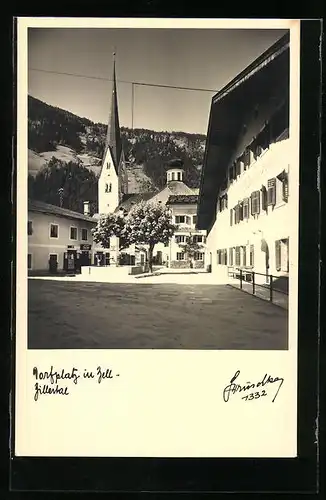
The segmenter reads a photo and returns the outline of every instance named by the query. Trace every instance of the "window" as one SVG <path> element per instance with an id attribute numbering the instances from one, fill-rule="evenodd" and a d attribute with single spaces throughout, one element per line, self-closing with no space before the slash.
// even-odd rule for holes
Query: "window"
<path id="1" fill-rule="evenodd" d="M 177 174 L 177 180 L 180 181 L 181 179 L 181 174 L 179 171 Z"/>
<path id="2" fill-rule="evenodd" d="M 279 240 L 275 242 L 275 267 L 277 271 L 289 272 L 289 240 L 288 238 L 286 239 Z"/>
<path id="3" fill-rule="evenodd" d="M 229 167 L 229 171 L 228 178 L 230 183 L 232 183 L 235 178 L 235 164 L 233 164 Z"/>
<path id="4" fill-rule="evenodd" d="M 51 222 L 50 227 L 50 237 L 53 238 L 58 238 L 58 230 L 59 228 L 57 224 L 52 224 Z"/>
<path id="5" fill-rule="evenodd" d="M 177 215 L 179 216 L 175 216 L 175 223 L 178 224 L 185 223 L 185 216 L 183 215 Z"/>
<path id="6" fill-rule="evenodd" d="M 217 264 L 220 265 L 221 263 L 221 250 L 217 250 Z"/>
<path id="7" fill-rule="evenodd" d="M 267 200 L 267 191 L 265 186 L 262 186 L 261 190 L 262 196 L 262 210 L 267 211 L 267 205 L 268 207 Z"/>
<path id="8" fill-rule="evenodd" d="M 229 248 L 229 265 L 232 266 L 233 266 L 233 248 Z"/>
<path id="9" fill-rule="evenodd" d="M 247 198 L 243 200 L 243 219 L 248 219 L 249 217 L 249 198 Z"/>
<path id="10" fill-rule="evenodd" d="M 235 167 L 235 175 L 236 177 L 240 175 L 241 173 L 241 158 L 239 158 L 236 160 Z"/>
<path id="11" fill-rule="evenodd" d="M 110 168 L 110 164 L 108 161 L 106 164 L 106 169 L 109 170 Z"/>
<path id="12" fill-rule="evenodd" d="M 70 227 L 70 239 L 73 240 L 77 240 L 77 228 L 75 227 Z"/>
<path id="13" fill-rule="evenodd" d="M 260 210 L 260 191 L 256 191 L 251 194 L 251 213 L 252 215 L 259 214 Z"/>
<path id="14" fill-rule="evenodd" d="M 33 233 L 32 221 L 28 221 L 28 235 L 32 235 Z"/>
<path id="15" fill-rule="evenodd" d="M 234 225 L 233 224 L 233 209 L 230 209 L 230 226 Z"/>
<path id="16" fill-rule="evenodd" d="M 105 253 L 105 265 L 108 266 L 110 265 L 110 253 Z"/>
<path id="17" fill-rule="evenodd" d="M 176 259 L 179 261 L 184 260 L 184 256 L 185 257 L 183 252 L 177 252 L 176 255 Z"/>
<path id="18" fill-rule="evenodd" d="M 282 184 L 282 200 L 286 202 L 288 201 L 288 176 L 287 171 L 286 173 L 285 170 L 282 173 L 277 176 L 277 178 Z"/>
<path id="19" fill-rule="evenodd" d="M 175 238 L 175 242 L 179 244 L 180 243 L 184 243 L 185 241 L 185 235 L 176 235 Z"/>
<path id="20" fill-rule="evenodd" d="M 203 253 L 199 252 L 195 252 L 194 255 L 194 260 L 201 261 L 203 260 Z"/>
<path id="21" fill-rule="evenodd" d="M 197 217 L 195 214 L 193 217 L 193 224 L 196 225 L 197 223 Z"/>
<path id="22" fill-rule="evenodd" d="M 106 183 L 105 186 L 105 193 L 110 193 L 112 190 L 112 183 Z"/>
<path id="23" fill-rule="evenodd" d="M 240 247 L 238 246 L 239 247 L 235 247 L 235 264 L 236 266 L 240 266 Z"/>
<path id="24" fill-rule="evenodd" d="M 226 249 L 222 249 L 217 251 L 217 263 L 221 265 L 227 265 L 227 251 Z"/>
<path id="25" fill-rule="evenodd" d="M 275 205 L 276 201 L 276 179 L 274 178 L 268 180 L 267 199 L 267 204 L 273 206 Z"/>
<path id="26" fill-rule="evenodd" d="M 244 266 L 248 265 L 246 263 L 246 246 L 243 246 L 242 249 L 242 265 Z"/>
<path id="27" fill-rule="evenodd" d="M 254 245 L 250 245 L 250 266 L 252 266 L 253 268 L 254 264 Z"/>
<path id="28" fill-rule="evenodd" d="M 236 206 L 234 210 L 235 212 L 235 218 L 234 223 L 236 224 L 243 220 L 243 206 L 242 202 L 239 202 L 237 206 Z"/>
<path id="29" fill-rule="evenodd" d="M 28 254 L 28 258 L 27 260 L 28 264 L 28 268 L 29 270 L 32 269 L 32 254 Z"/>
<path id="30" fill-rule="evenodd" d="M 245 152 L 243 157 L 244 169 L 246 169 L 250 164 L 251 157 L 250 150 L 248 147 Z"/>
<path id="31" fill-rule="evenodd" d="M 82 228 L 81 233 L 81 240 L 86 241 L 87 241 L 88 237 L 88 230 L 84 228 Z"/>
<path id="32" fill-rule="evenodd" d="M 202 243 L 203 241 L 203 236 L 201 235 L 195 235 L 193 238 L 194 243 Z"/>
<path id="33" fill-rule="evenodd" d="M 173 171 L 171 175 L 172 181 L 176 180 L 175 179 L 175 174 Z"/>

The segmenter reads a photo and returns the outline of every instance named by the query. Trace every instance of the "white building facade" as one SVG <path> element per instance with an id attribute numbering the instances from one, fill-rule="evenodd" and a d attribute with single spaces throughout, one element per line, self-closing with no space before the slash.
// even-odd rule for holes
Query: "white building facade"
<path id="1" fill-rule="evenodd" d="M 289 273 L 289 250 L 290 206 L 289 185 L 291 181 L 292 147 L 290 139 L 289 118 L 289 50 L 287 37 L 283 37 L 240 75 L 213 97 L 198 208 L 198 227 L 207 229 L 207 255 L 213 272 L 220 278 L 227 277 L 232 271 L 255 272 L 257 282 L 269 282 L 270 276 L 287 278 Z"/>

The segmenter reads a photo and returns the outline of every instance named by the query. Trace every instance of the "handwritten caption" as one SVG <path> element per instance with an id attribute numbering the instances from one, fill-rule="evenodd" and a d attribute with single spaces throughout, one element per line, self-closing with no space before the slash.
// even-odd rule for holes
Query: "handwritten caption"
<path id="1" fill-rule="evenodd" d="M 100 384 L 104 381 L 110 380 L 121 375 L 117 373 L 114 373 L 112 369 L 106 368 L 99 366 L 94 370 L 85 369 L 81 371 L 77 368 L 73 367 L 70 371 L 64 369 L 56 370 L 51 366 L 50 370 L 42 371 L 35 367 L 33 369 L 33 375 L 36 381 L 34 387 L 35 390 L 34 395 L 34 400 L 38 401 L 39 397 L 43 395 L 55 395 L 68 396 L 70 393 L 68 389 L 69 382 L 76 385 L 80 384 L 79 380 L 87 379 L 88 380 L 92 380 L 96 383 Z"/>
<path id="2" fill-rule="evenodd" d="M 240 370 L 237 370 L 226 386 L 223 391 L 223 398 L 224 402 L 228 402 L 231 396 L 238 394 L 244 402 L 258 400 L 270 395 L 272 396 L 272 402 L 274 402 L 284 382 L 284 378 L 276 376 L 276 377 L 266 374 L 257 381 L 253 383 L 249 381 L 241 383 L 237 380 L 240 374 Z"/>

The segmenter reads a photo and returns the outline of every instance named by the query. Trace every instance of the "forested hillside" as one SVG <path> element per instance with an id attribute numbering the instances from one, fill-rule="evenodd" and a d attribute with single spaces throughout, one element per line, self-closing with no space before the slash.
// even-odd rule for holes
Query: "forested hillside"
<path id="1" fill-rule="evenodd" d="M 72 183 L 76 184 L 75 193 L 82 193 L 81 186 L 77 187 L 86 171 L 90 172 L 89 182 L 95 186 L 100 170 L 106 135 L 106 124 L 94 123 L 88 119 L 79 117 L 69 112 L 47 104 L 30 96 L 28 96 L 28 136 L 29 158 L 29 178 L 30 194 L 49 203 L 58 204 L 50 201 L 57 198 L 56 190 L 61 189 L 58 185 L 60 178 L 65 179 L 65 172 L 60 173 L 61 169 L 68 168 Z M 129 192 L 140 192 L 158 189 L 165 185 L 165 172 L 168 161 L 174 158 L 183 159 L 185 172 L 185 182 L 191 187 L 198 187 L 205 146 L 205 136 L 198 134 L 190 134 L 182 132 L 160 132 L 143 129 L 130 129 L 122 126 L 121 131 L 124 151 L 128 164 Z M 66 201 L 67 208 L 72 208 L 76 203 Z M 90 192 L 95 193 L 96 189 L 92 187 Z M 83 174 L 79 173 L 78 168 L 82 169 Z M 97 194 L 93 203 L 97 202 Z"/>

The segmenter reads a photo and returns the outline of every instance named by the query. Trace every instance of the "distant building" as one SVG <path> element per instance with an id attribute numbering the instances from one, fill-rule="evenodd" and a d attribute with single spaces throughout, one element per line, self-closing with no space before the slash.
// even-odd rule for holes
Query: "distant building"
<path id="1" fill-rule="evenodd" d="M 257 276 L 257 280 L 266 281 L 266 274 L 287 277 L 289 272 L 289 230 L 291 222 L 289 218 L 289 206 L 291 202 L 289 187 L 291 167 L 296 167 L 291 156 L 289 129 L 289 39 L 287 35 L 276 43 L 213 97 L 211 106 L 206 146 L 199 197 L 197 227 L 208 232 L 207 241 L 207 254 L 214 273 L 224 276 L 228 267 L 254 271 L 262 274 Z"/>
<path id="2" fill-rule="evenodd" d="M 52 205 L 37 201 L 29 200 L 28 205 L 28 225 L 27 229 L 28 239 L 28 270 L 31 272 L 40 272 L 48 271 L 52 272 L 61 271 L 68 271 L 75 272 L 79 270 L 81 266 L 93 264 L 97 265 L 101 263 L 109 262 L 110 255 L 104 252 L 103 248 L 93 243 L 91 231 L 96 225 L 96 220 L 88 215 L 88 206 L 86 201 L 85 206 L 85 211 L 86 215 Z"/>
<path id="3" fill-rule="evenodd" d="M 178 229 L 168 245 L 165 245 L 160 243 L 155 246 L 154 253 L 154 262 L 158 264 L 164 264 L 170 267 L 189 267 L 189 260 L 179 245 L 185 243 L 191 238 L 198 242 L 198 244 L 203 246 L 203 250 L 194 255 L 195 267 L 204 267 L 205 252 L 204 248 L 206 231 L 196 230 L 197 208 L 198 196 L 195 191 L 185 184 L 183 180 L 184 172 L 182 168 L 173 166 L 166 171 L 167 178 L 166 187 L 155 193 L 146 193 L 130 194 L 125 197 L 117 208 L 116 212 L 122 211 L 126 215 L 132 208 L 132 207 L 141 201 L 166 205 L 171 210 L 172 223 L 178 225 Z M 144 259 L 143 253 L 137 254 L 138 245 L 135 245 L 124 251 L 135 256 L 135 262 L 143 263 Z M 174 163 L 172 160 L 169 166 Z"/>

